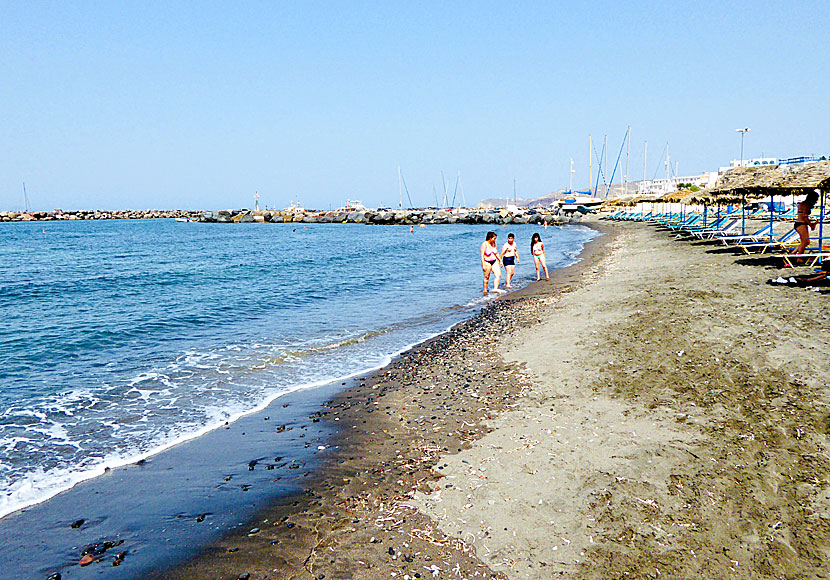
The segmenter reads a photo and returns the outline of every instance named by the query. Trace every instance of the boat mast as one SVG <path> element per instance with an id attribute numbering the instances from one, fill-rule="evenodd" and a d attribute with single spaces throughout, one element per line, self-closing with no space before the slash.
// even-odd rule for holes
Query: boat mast
<path id="1" fill-rule="evenodd" d="M 603 154 L 604 164 L 603 181 L 606 177 L 608 175 L 607 170 L 607 161 L 608 157 L 607 150 L 607 133 L 604 137 Z M 605 197 L 607 197 L 609 187 L 610 187 L 606 181 L 606 188 Z"/>
<path id="2" fill-rule="evenodd" d="M 401 169 L 399 164 L 397 168 L 398 170 L 399 192 L 399 209 L 402 209 L 402 184 Z"/>
<path id="3" fill-rule="evenodd" d="M 30 204 L 29 202 L 25 185 L 25 182 L 23 182 L 23 189 L 24 207 L 24 211 L 28 214 L 31 210 Z"/>
<path id="4" fill-rule="evenodd" d="M 592 136 L 593 135 L 589 134 L 589 181 L 588 183 L 590 191 L 591 187 L 591 183 L 593 183 L 592 174 L 592 157 L 593 153 L 592 140 Z"/>
<path id="5" fill-rule="evenodd" d="M 630 137 L 631 127 L 629 124 L 627 134 L 627 152 L 626 159 L 625 182 L 623 195 L 627 195 L 628 191 L 629 168 L 630 152 Z"/>
<path id="6" fill-rule="evenodd" d="M 516 178 L 514 178 L 514 188 L 513 186 L 514 192 L 514 205 L 517 205 L 516 188 Z"/>
<path id="7" fill-rule="evenodd" d="M 644 159 L 643 178 L 643 182 L 645 182 L 647 178 L 647 146 L 648 142 L 647 139 L 644 143 Z"/>

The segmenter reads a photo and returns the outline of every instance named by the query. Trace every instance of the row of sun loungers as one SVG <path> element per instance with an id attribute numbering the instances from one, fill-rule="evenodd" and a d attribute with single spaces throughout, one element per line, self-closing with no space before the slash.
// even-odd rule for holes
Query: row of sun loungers
<path id="1" fill-rule="evenodd" d="M 679 239 L 703 240 L 718 243 L 746 255 L 755 254 L 773 256 L 780 259 L 786 267 L 804 266 L 815 267 L 825 260 L 830 259 L 830 252 L 827 247 L 810 247 L 802 254 L 788 253 L 799 245 L 799 236 L 789 223 L 780 223 L 780 228 L 772 223 L 766 223 L 755 231 L 741 233 L 748 219 L 757 220 L 760 215 L 752 214 L 742 217 L 740 211 L 723 214 L 712 219 L 707 219 L 700 213 L 678 214 L 622 211 L 609 215 L 606 219 L 622 221 L 645 221 L 670 230 Z M 768 222 L 769 214 L 765 210 L 762 217 Z"/>

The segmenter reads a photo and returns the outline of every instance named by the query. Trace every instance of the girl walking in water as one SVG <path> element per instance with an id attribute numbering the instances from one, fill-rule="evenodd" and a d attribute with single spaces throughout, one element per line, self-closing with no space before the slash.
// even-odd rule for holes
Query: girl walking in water
<path id="1" fill-rule="evenodd" d="M 480 254 L 483 273 L 483 293 L 488 294 L 488 285 L 491 272 L 495 273 L 494 289 L 497 293 L 500 281 L 501 273 L 499 254 L 496 245 L 497 234 L 491 231 L 486 233 L 486 240 L 482 244 L 480 250 Z"/>
<path id="2" fill-rule="evenodd" d="M 507 241 L 504 245 L 501 252 L 501 257 L 506 273 L 506 288 L 512 288 L 511 280 L 515 272 L 515 266 L 519 261 L 518 250 L 513 233 L 509 233 L 507 237 Z"/>
<path id="3" fill-rule="evenodd" d="M 532 236 L 530 246 L 536 269 L 537 277 L 537 281 L 540 280 L 540 266 L 544 269 L 545 275 L 545 279 L 549 281 L 549 275 L 548 268 L 546 264 L 544 245 L 538 233 L 534 233 Z"/>

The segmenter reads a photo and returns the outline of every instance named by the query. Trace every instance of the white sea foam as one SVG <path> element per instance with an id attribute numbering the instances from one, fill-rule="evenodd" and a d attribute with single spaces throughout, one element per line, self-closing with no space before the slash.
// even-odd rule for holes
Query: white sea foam
<path id="1" fill-rule="evenodd" d="M 396 357 L 424 341 L 448 331 L 454 325 L 450 324 L 403 346 L 393 353 L 384 355 L 377 360 L 376 364 L 339 376 L 332 376 L 296 385 L 285 390 L 272 393 L 250 408 L 230 410 L 218 407 L 209 410 L 209 420 L 202 426 L 183 430 L 163 443 L 143 451 L 127 451 L 107 454 L 101 459 L 88 461 L 77 467 L 45 470 L 37 467 L 24 478 L 0 488 L 0 518 L 19 510 L 44 501 L 82 482 L 102 475 L 106 470 L 128 465 L 153 456 L 174 446 L 196 438 L 248 415 L 262 411 L 279 398 L 293 392 L 314 388 L 327 384 L 346 381 L 378 370 L 388 365 Z M 31 442 L 28 438 L 16 436 L 15 441 Z M 102 426 L 114 427 L 113 423 L 106 423 Z M 172 404 L 168 409 L 177 410 Z M 90 466 L 89 461 L 95 461 Z"/>
<path id="2" fill-rule="evenodd" d="M 365 374 L 388 364 L 394 356 L 442 332 L 496 297 L 475 295 L 481 283 L 476 264 L 471 265 L 471 285 L 460 292 L 459 280 L 451 280 L 442 272 L 427 272 L 421 265 L 404 271 L 400 240 L 391 230 L 373 230 L 371 241 L 376 254 L 391 261 L 377 284 L 335 284 L 330 288 L 305 287 L 287 301 L 283 287 L 275 294 L 271 286 L 244 275 L 233 281 L 211 253 L 203 263 L 213 274 L 207 286 L 194 286 L 199 294 L 183 294 L 175 314 L 167 321 L 168 304 L 161 310 L 140 304 L 121 318 L 122 302 L 110 311 L 116 324 L 107 323 L 107 333 L 99 334 L 100 320 L 76 328 L 71 326 L 80 311 L 99 317 L 98 300 L 109 300 L 109 294 L 81 295 L 69 327 L 72 349 L 63 350 L 71 361 L 63 366 L 60 382 L 66 379 L 66 390 L 6 408 L 30 413 L 0 425 L 0 463 L 0 516 L 44 500 L 84 480 L 100 475 L 106 469 L 138 461 L 260 410 L 287 393 Z M 129 337 L 118 352 L 108 350 L 98 357 L 87 354 L 112 342 L 116 349 L 122 336 Z M 392 245 L 376 248 L 378 237 L 388 234 Z M 338 268 L 338 264 L 322 258 L 312 266 Z M 296 272 L 296 285 L 305 284 L 306 266 Z M 84 331 L 102 343 L 82 345 Z M 383 307 L 376 306 L 378 292 L 387 292 Z M 191 299 L 217 289 L 204 303 Z M 48 386 L 53 364 L 39 379 Z M 335 282 L 350 271 L 328 272 Z M 430 243 L 442 256 L 444 243 Z M 312 261 L 320 250 L 316 245 L 309 254 Z M 243 272 L 246 262 L 230 266 Z M 461 257 L 450 268 L 470 261 Z M 246 245 L 233 257 L 249 253 Z M 115 285 L 122 280 L 116 275 L 108 280 Z M 144 293 L 138 299 L 151 304 Z M 242 304 L 254 292 L 257 298 Z M 218 301 L 215 309 L 210 308 L 210 300 Z M 295 308 L 308 304 L 310 311 Z M 424 247 L 409 249 L 424 253 Z M 168 322 L 173 330 L 165 335 Z"/>

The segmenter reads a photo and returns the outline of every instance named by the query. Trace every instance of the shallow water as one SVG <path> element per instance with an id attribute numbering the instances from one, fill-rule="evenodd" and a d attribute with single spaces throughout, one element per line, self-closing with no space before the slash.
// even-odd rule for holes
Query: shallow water
<path id="1" fill-rule="evenodd" d="M 382 366 L 396 354 L 470 316 L 483 305 L 478 249 L 488 227 L 450 225 L 421 228 L 345 225 L 178 223 L 172 220 L 0 223 L 0 482 L 0 516 L 45 499 L 111 467 L 125 465 L 202 434 L 264 406 L 280 395 Z M 586 227 L 496 227 L 501 246 L 508 230 L 515 232 L 524 261 L 517 269 L 518 286 L 536 278 L 527 247 L 532 232 L 541 231 L 551 269 L 571 264 L 594 232 Z"/>

